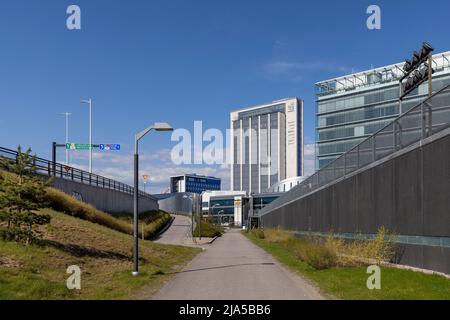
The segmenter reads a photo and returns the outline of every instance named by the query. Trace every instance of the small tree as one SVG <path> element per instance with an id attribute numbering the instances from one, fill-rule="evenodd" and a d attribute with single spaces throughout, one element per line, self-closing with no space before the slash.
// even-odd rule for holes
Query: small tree
<path id="1" fill-rule="evenodd" d="M 20 241 L 29 244 L 38 235 L 37 231 L 33 228 L 37 225 L 44 225 L 50 223 L 50 216 L 37 213 L 36 211 L 47 206 L 45 199 L 47 183 L 35 176 L 36 170 L 35 164 L 36 156 L 30 156 L 31 150 L 29 148 L 24 154 L 19 145 L 16 161 L 12 161 L 4 158 L 0 159 L 0 165 L 12 174 L 0 174 L 0 223 L 4 226 L 0 230 L 2 237 L 6 240 Z"/>

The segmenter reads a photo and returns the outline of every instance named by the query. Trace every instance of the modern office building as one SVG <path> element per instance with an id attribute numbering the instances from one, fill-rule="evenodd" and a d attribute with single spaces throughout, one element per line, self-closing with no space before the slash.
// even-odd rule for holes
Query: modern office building
<path id="1" fill-rule="evenodd" d="M 173 193 L 181 192 L 200 193 L 207 190 L 221 190 L 221 179 L 216 177 L 204 176 L 193 174 L 186 174 L 184 175 L 174 176 L 170 177 L 170 192 Z"/>
<path id="2" fill-rule="evenodd" d="M 428 83 L 423 84 L 404 99 L 401 110 L 399 110 L 399 95 L 400 91 L 399 80 L 403 74 L 402 70 L 404 63 L 391 65 L 316 83 L 316 170 L 321 168 L 362 141 L 369 136 L 385 126 L 400 114 L 405 112 L 427 97 L 428 91 Z M 433 55 L 433 92 L 437 91 L 450 83 L 450 52 Z"/>
<path id="3" fill-rule="evenodd" d="M 241 224 L 242 208 L 245 206 L 247 195 L 246 191 L 206 191 L 202 193 L 202 213 L 204 217 L 212 216 L 213 218 L 220 216 L 221 222 L 226 222 L 239 225 Z"/>
<path id="4" fill-rule="evenodd" d="M 244 191 L 258 193 L 266 191 L 274 184 L 284 179 L 303 175 L 304 166 L 303 135 L 303 101 L 296 98 L 289 98 L 235 111 L 230 113 L 231 131 L 231 189 L 235 191 Z"/>
<path id="5" fill-rule="evenodd" d="M 234 224 L 232 225 L 239 226 L 246 225 L 248 220 L 249 214 L 255 215 L 264 207 L 279 197 L 282 193 L 269 193 L 253 194 L 249 195 L 246 191 L 206 191 L 202 193 L 202 213 L 203 217 L 211 217 L 215 222 Z M 254 206 L 251 208 L 251 203 Z"/>
<path id="6" fill-rule="evenodd" d="M 307 178 L 304 176 L 299 176 L 297 177 L 289 178 L 281 181 L 275 184 L 270 187 L 269 192 L 287 192 L 291 190 L 293 188 L 298 185 L 304 180 Z"/>

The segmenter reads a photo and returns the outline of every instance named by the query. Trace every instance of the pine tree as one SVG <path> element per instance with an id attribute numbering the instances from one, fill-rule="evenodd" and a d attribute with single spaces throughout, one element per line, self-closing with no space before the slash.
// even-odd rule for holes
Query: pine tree
<path id="1" fill-rule="evenodd" d="M 38 233 L 33 228 L 37 225 L 44 225 L 50 223 L 50 215 L 38 214 L 38 210 L 47 206 L 45 199 L 46 189 L 49 182 L 46 183 L 35 175 L 36 171 L 35 162 L 37 156 L 30 156 L 31 150 L 29 148 L 24 154 L 19 145 L 16 161 L 12 161 L 4 158 L 0 159 L 0 163 L 3 168 L 11 173 L 0 174 L 0 225 L 3 224 L 3 228 L 0 231 L 2 237 L 7 240 L 20 241 L 24 242 L 28 244 L 37 237 Z"/>

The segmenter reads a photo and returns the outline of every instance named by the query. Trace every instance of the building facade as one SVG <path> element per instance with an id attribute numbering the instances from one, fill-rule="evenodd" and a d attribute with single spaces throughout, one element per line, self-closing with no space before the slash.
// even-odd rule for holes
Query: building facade
<path id="1" fill-rule="evenodd" d="M 316 83 L 316 170 L 320 169 L 389 123 L 395 118 L 408 110 L 426 98 L 428 93 L 428 84 L 424 83 L 405 98 L 400 111 L 399 104 L 400 89 L 399 80 L 403 75 L 403 63 L 391 65 Z M 433 55 L 433 92 L 437 91 L 450 83 L 450 52 Z"/>
<path id="2" fill-rule="evenodd" d="M 203 217 L 210 217 L 215 222 L 232 224 L 236 226 L 247 225 L 249 214 L 255 215 L 264 207 L 279 197 L 282 193 L 269 193 L 253 194 L 249 195 L 246 191 L 206 191 L 202 193 L 202 213 Z"/>
<path id="3" fill-rule="evenodd" d="M 208 190 L 221 190 L 221 179 L 216 177 L 204 176 L 193 174 L 184 174 L 186 175 L 174 176 L 170 177 L 170 192 L 173 193 L 182 192 L 197 193 L 201 193 Z"/>
<path id="4" fill-rule="evenodd" d="M 270 190 L 268 191 L 273 192 L 287 192 L 289 191 L 296 186 L 306 179 L 306 177 L 304 176 L 299 176 L 297 177 L 289 178 L 281 181 L 271 186 Z"/>
<path id="5" fill-rule="evenodd" d="M 304 171 L 303 130 L 303 101 L 296 98 L 289 98 L 266 104 L 235 111 L 230 113 L 231 142 L 230 146 L 231 156 L 231 189 L 235 191 L 244 191 L 258 193 L 268 190 L 273 184 L 290 177 L 302 176 Z"/>
<path id="6" fill-rule="evenodd" d="M 220 223 L 228 223 L 240 226 L 242 222 L 241 215 L 242 217 L 242 209 L 246 202 L 247 194 L 245 191 L 206 191 L 202 193 L 202 214 L 205 218 L 211 216 L 215 220 L 220 219 Z"/>

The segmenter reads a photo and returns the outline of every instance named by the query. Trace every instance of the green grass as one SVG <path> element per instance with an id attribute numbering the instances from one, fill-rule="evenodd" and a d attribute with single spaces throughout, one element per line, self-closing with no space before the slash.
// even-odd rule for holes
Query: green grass
<path id="1" fill-rule="evenodd" d="M 0 241 L 0 300 L 11 299 L 128 299 L 137 296 L 148 298 L 167 280 L 177 271 L 195 256 L 201 250 L 194 248 L 159 244 L 148 241 L 140 241 L 139 249 L 140 255 L 140 275 L 136 277 L 131 276 L 132 264 L 132 236 L 111 229 L 104 226 L 74 217 L 46 208 L 44 212 L 51 215 L 52 219 L 50 225 L 42 227 L 43 237 L 42 243 L 28 246 L 13 242 Z M 66 285 L 67 276 L 66 270 L 69 265 L 78 265 L 81 269 L 81 290 L 67 290 Z"/>
<path id="2" fill-rule="evenodd" d="M 224 233 L 224 228 L 205 221 L 201 221 L 201 236 L 204 237 L 213 237 L 220 236 Z M 199 228 L 198 224 L 197 224 L 194 230 L 194 237 L 198 237 L 199 235 Z"/>
<path id="3" fill-rule="evenodd" d="M 146 212 L 139 214 L 139 223 L 144 224 L 144 235 L 145 239 L 151 239 L 157 235 L 159 231 L 161 231 L 166 225 L 166 224 L 170 222 L 171 218 L 170 214 L 164 211 L 161 210 L 157 211 L 152 211 Z M 133 222 L 133 214 L 129 213 L 123 213 L 117 214 L 113 213 L 112 216 L 118 219 L 126 222 L 131 226 Z M 139 234 L 142 238 L 141 226 L 139 229 Z"/>
<path id="4" fill-rule="evenodd" d="M 381 267 L 381 290 L 369 290 L 366 286 L 368 275 L 365 267 L 351 267 L 333 268 L 322 270 L 317 270 L 306 263 L 300 260 L 282 244 L 278 242 L 271 242 L 258 238 L 254 233 L 248 232 L 243 232 L 245 236 L 279 260 L 280 262 L 309 279 L 316 284 L 325 295 L 331 298 L 352 299 L 450 299 L 450 279 L 436 275 L 428 275 L 418 272 L 386 267 Z"/>

